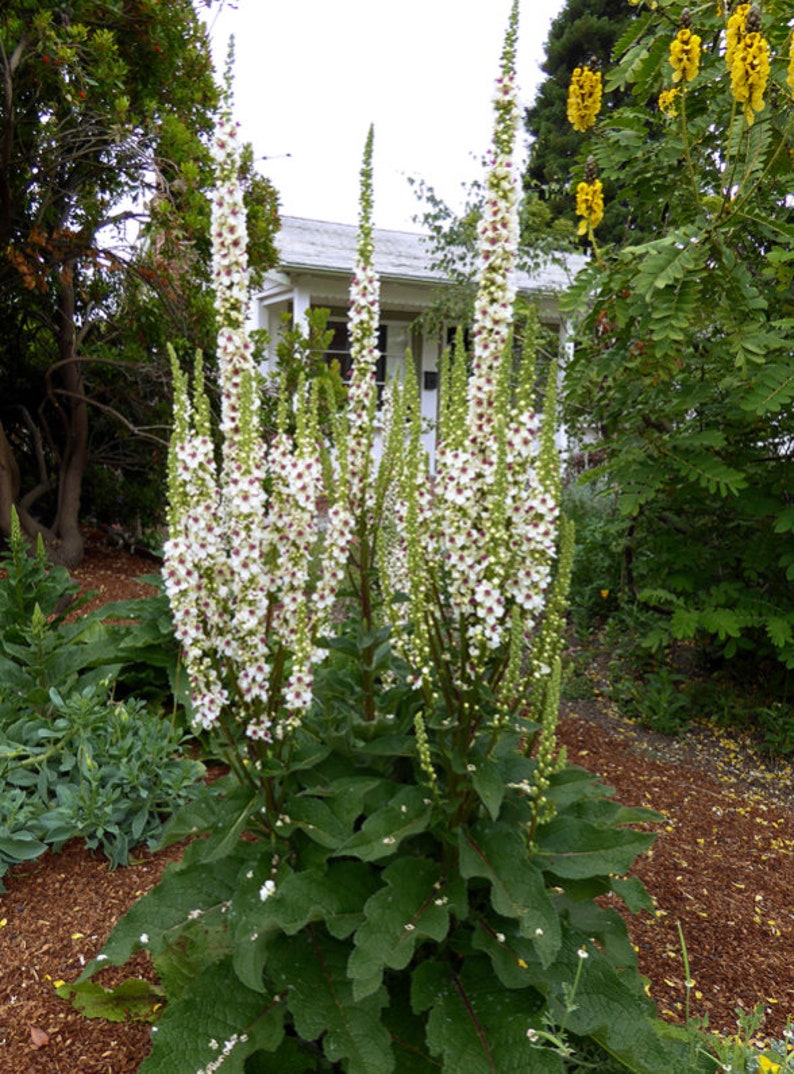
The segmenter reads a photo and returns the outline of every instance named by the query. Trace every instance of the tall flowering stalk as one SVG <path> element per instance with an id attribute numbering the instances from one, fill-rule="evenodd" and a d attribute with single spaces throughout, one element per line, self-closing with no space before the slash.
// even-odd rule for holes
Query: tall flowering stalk
<path id="1" fill-rule="evenodd" d="M 191 399 L 186 378 L 175 365 L 175 425 L 170 457 L 169 538 L 165 550 L 165 581 L 191 684 L 195 724 L 208 729 L 223 721 L 240 724 L 250 739 L 268 743 L 296 725 L 312 701 L 313 668 L 319 656 L 313 638 L 325 627 L 352 536 L 344 513 L 331 508 L 324 566 L 316 583 L 311 572 L 318 542 L 317 501 L 324 489 L 315 400 L 301 385 L 289 415 L 286 400 L 280 408 L 278 428 L 270 444 L 262 439 L 259 378 L 245 326 L 248 298 L 245 209 L 238 180 L 239 152 L 236 127 L 228 113 L 221 117 L 215 140 L 217 185 L 212 204 L 213 279 L 218 321 L 218 375 L 221 397 L 221 460 L 216 466 L 208 405 L 199 366 Z"/>
<path id="2" fill-rule="evenodd" d="M 416 421 L 401 479 L 401 507 L 397 514 L 403 552 L 386 565 L 384 584 L 387 594 L 407 594 L 411 630 L 398 640 L 412 667 L 424 703 L 426 724 L 448 734 L 441 756 L 469 755 L 472 771 L 477 765 L 473 742 L 482 731 L 494 746 L 499 728 L 514 722 L 531 695 L 539 696 L 559 653 L 548 649 L 549 662 L 532 659 L 556 553 L 558 472 L 553 437 L 542 434 L 543 425 L 533 408 L 534 352 L 524 357 L 516 384 L 513 369 L 514 274 L 518 234 L 516 181 L 512 157 L 519 113 L 515 81 L 515 48 L 519 6 L 514 3 L 497 82 L 493 151 L 486 186 L 486 200 L 479 232 L 480 280 L 475 304 L 470 375 L 460 336 L 456 354 L 443 370 L 435 481 L 430 489 L 423 467 Z"/>

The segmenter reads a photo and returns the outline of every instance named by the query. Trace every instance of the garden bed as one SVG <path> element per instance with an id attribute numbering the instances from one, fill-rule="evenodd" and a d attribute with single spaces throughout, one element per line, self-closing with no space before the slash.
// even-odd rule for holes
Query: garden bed
<path id="1" fill-rule="evenodd" d="M 625 805 L 648 805 L 666 816 L 652 852 L 638 861 L 636 868 L 656 902 L 657 917 L 645 913 L 631 920 L 631 933 L 652 994 L 665 1018 L 683 1020 L 687 992 L 677 928 L 680 921 L 686 939 L 692 975 L 690 1014 L 708 1017 L 711 1029 L 734 1031 L 738 1004 L 748 1011 L 761 1002 L 769 1009 L 763 1034 L 779 1036 L 794 1008 L 794 914 L 790 897 L 794 886 L 794 807 L 790 769 L 769 767 L 743 743 L 721 738 L 705 727 L 675 741 L 650 733 L 622 719 L 605 700 L 566 702 L 559 732 L 571 761 L 603 776 Z M 86 1020 L 55 994 L 54 982 L 74 980 L 130 903 L 156 883 L 166 863 L 180 854 L 178 847 L 153 856 L 142 852 L 131 866 L 111 872 L 104 858 L 70 842 L 61 853 L 18 865 L 6 875 L 8 893 L 0 897 L 0 1074 L 123 1074 L 137 1070 L 148 1050 L 148 1025 Z M 97 534 L 89 540 L 87 558 L 76 574 L 81 584 L 99 591 L 99 602 L 143 595 L 136 577 L 153 572 L 155 561 L 106 546 Z M 106 971 L 96 979 L 107 985 L 130 975 L 130 967 Z M 147 975 L 146 956 L 139 954 L 131 972 Z"/>

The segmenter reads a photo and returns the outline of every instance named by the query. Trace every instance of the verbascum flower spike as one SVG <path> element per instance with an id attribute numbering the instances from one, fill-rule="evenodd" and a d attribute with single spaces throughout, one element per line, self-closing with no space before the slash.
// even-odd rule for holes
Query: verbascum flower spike
<path id="1" fill-rule="evenodd" d="M 190 683 L 193 718 L 197 726 L 209 728 L 217 719 L 229 699 L 221 682 L 214 657 L 217 645 L 230 626 L 221 581 L 226 571 L 222 529 L 219 523 L 220 503 L 213 446 L 207 425 L 208 410 L 199 361 L 191 401 L 187 375 L 181 371 L 175 353 L 171 350 L 174 391 L 174 429 L 169 450 L 168 481 L 169 500 L 168 517 L 169 536 L 164 546 L 163 580 L 172 612 L 175 634 L 181 646 Z"/>
<path id="2" fill-rule="evenodd" d="M 669 63 L 673 70 L 673 82 L 692 81 L 698 74 L 701 52 L 701 37 L 691 31 L 691 16 L 688 9 L 684 9 L 681 18 L 681 26 L 671 44 L 669 54 Z"/>
<path id="3" fill-rule="evenodd" d="M 373 463 L 374 421 L 377 400 L 375 379 L 378 356 L 378 332 L 380 316 L 380 285 L 373 266 L 373 185 L 372 164 L 374 133 L 371 127 L 365 144 L 361 175 L 358 245 L 350 291 L 350 302 L 348 320 L 352 369 L 348 395 L 346 443 L 342 448 L 347 456 L 349 507 L 355 516 L 365 508 Z"/>
<path id="4" fill-rule="evenodd" d="M 591 155 L 586 162 L 584 180 L 577 185 L 576 194 L 576 214 L 582 218 L 578 227 L 577 235 L 592 237 L 594 231 L 603 219 L 604 211 L 603 189 L 601 181 L 597 177 L 597 172 L 595 160 Z"/>
<path id="5" fill-rule="evenodd" d="M 756 5 L 752 5 L 746 19 L 746 32 L 738 41 L 733 51 L 730 69 L 732 94 L 736 102 L 742 105 L 748 126 L 753 124 L 756 112 L 760 112 L 764 107 L 764 95 L 770 74 L 769 47 L 767 42 L 760 32 L 760 12 Z"/>
<path id="6" fill-rule="evenodd" d="M 789 56 L 787 76 L 786 80 L 793 97 L 794 95 L 794 33 L 792 35 L 789 46 Z"/>
<path id="7" fill-rule="evenodd" d="M 514 7 L 502 54 L 501 75 L 497 81 L 492 159 L 486 182 L 485 202 L 478 232 L 480 263 L 480 280 L 474 309 L 472 371 L 468 387 L 469 428 L 484 453 L 488 452 L 493 425 L 500 364 L 512 325 L 515 288 L 513 277 L 518 243 L 517 198 L 517 177 L 513 168 L 512 153 L 519 116 L 515 82 L 515 55 L 517 32 L 517 5 Z"/>
<path id="8" fill-rule="evenodd" d="M 567 102 L 567 118 L 576 131 L 585 132 L 595 124 L 602 103 L 602 73 L 593 66 L 583 65 L 574 69 L 568 91 Z"/>

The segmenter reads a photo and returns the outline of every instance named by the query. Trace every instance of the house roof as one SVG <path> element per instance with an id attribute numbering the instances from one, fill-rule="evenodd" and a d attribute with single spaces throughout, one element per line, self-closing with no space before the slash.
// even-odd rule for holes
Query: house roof
<path id="1" fill-rule="evenodd" d="M 281 270 L 288 272 L 303 271 L 350 274 L 353 270 L 357 245 L 357 228 L 349 225 L 289 216 L 281 217 L 281 230 L 276 237 Z M 380 278 L 414 282 L 445 282 L 445 274 L 432 266 L 430 246 L 426 236 L 420 233 L 374 229 L 374 267 Z M 565 254 L 548 261 L 532 273 L 521 271 L 516 273 L 515 283 L 519 291 L 547 293 L 561 290 L 568 286 L 576 273 L 586 262 L 586 257 L 576 254 Z"/>

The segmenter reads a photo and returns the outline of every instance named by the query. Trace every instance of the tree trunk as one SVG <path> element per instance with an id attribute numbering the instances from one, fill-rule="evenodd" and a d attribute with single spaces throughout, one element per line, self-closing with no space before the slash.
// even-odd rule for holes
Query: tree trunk
<path id="1" fill-rule="evenodd" d="M 23 504 L 18 501 L 20 486 L 20 478 L 19 469 L 14 456 L 13 450 L 5 434 L 2 424 L 0 424 L 0 533 L 8 537 L 11 532 L 11 514 L 12 506 L 16 510 L 22 531 L 32 542 L 40 533 L 47 549 L 52 550 L 57 542 L 54 533 L 31 516 Z"/>
<path id="2" fill-rule="evenodd" d="M 79 564 L 84 555 L 84 543 L 79 527 L 79 517 L 83 478 L 88 458 L 88 414 L 81 363 L 77 359 L 75 321 L 74 262 L 68 262 L 60 271 L 59 324 L 60 376 L 65 395 L 55 402 L 64 427 L 64 441 L 60 464 L 56 518 L 51 526 L 58 543 L 50 550 L 53 561 L 71 568 Z"/>

